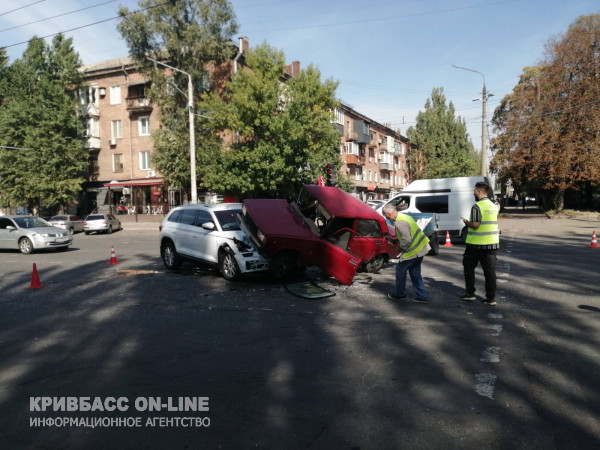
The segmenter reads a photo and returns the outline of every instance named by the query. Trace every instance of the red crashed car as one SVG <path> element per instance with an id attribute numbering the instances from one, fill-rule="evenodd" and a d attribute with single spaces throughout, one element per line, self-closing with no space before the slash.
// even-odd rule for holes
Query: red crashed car
<path id="1" fill-rule="evenodd" d="M 311 265 L 317 266 L 346 285 L 351 284 L 356 271 L 360 268 L 368 272 L 377 272 L 385 262 L 399 254 L 398 244 L 384 217 L 377 213 L 373 208 L 349 194 L 337 188 L 311 185 L 305 185 L 295 203 L 280 199 L 250 199 L 244 201 L 241 219 L 243 229 L 253 241 L 261 255 L 269 260 L 269 272 L 275 278 L 280 278 Z"/>

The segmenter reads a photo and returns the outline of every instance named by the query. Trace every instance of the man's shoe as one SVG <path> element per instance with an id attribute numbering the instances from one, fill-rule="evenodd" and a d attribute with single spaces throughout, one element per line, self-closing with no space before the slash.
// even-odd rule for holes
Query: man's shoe
<path id="1" fill-rule="evenodd" d="M 429 300 L 427 299 L 417 297 L 412 300 L 419 303 L 429 303 Z"/>
<path id="2" fill-rule="evenodd" d="M 476 296 L 472 294 L 465 294 L 460 297 L 461 300 L 470 302 L 476 300 Z"/>
<path id="3" fill-rule="evenodd" d="M 397 296 L 391 293 L 388 293 L 388 298 L 392 300 L 404 300 L 408 297 L 406 296 Z"/>
<path id="4" fill-rule="evenodd" d="M 493 300 L 486 299 L 481 301 L 483 302 L 482 303 L 489 306 L 495 306 L 497 305 L 496 301 L 492 299 Z"/>

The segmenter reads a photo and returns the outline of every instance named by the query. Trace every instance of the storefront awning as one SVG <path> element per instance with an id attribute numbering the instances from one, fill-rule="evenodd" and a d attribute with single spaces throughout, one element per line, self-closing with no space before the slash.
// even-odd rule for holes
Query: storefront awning
<path id="1" fill-rule="evenodd" d="M 119 187 L 140 186 L 151 186 L 160 185 L 164 184 L 163 180 L 159 179 L 147 180 L 142 179 L 140 180 L 114 181 L 109 183 L 106 183 L 102 186 L 107 187 Z"/>

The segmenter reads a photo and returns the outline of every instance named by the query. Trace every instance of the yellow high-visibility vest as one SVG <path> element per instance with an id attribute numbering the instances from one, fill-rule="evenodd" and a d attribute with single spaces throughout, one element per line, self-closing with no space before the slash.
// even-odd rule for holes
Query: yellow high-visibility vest
<path id="1" fill-rule="evenodd" d="M 429 243 L 429 239 L 427 237 L 419 227 L 413 218 L 405 214 L 399 213 L 395 221 L 401 220 L 409 224 L 410 228 L 411 238 L 411 242 L 408 248 L 402 255 L 402 259 L 408 259 L 412 256 L 417 254 Z M 398 236 L 399 240 L 403 237 Z"/>
<path id="2" fill-rule="evenodd" d="M 469 227 L 466 242 L 467 244 L 478 245 L 484 245 L 499 244 L 498 207 L 488 198 L 484 198 L 476 203 L 481 212 L 481 219 L 480 226 L 476 229 Z"/>

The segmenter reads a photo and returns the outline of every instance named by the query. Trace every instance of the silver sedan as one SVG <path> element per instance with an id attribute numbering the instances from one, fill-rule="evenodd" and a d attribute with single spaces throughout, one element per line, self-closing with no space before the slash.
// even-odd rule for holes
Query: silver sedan
<path id="1" fill-rule="evenodd" d="M 46 221 L 38 217 L 30 216 L 0 216 L 0 249 L 18 249 L 24 254 L 29 254 L 37 250 L 52 248 L 59 250 L 66 250 L 72 243 L 73 238 L 68 231 L 60 228 L 54 227 Z"/>

